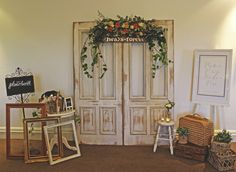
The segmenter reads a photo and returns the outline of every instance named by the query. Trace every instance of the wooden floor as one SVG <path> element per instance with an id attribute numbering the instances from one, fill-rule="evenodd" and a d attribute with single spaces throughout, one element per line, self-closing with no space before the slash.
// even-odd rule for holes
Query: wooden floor
<path id="1" fill-rule="evenodd" d="M 74 159 L 52 166 L 49 165 L 48 162 L 41 163 L 25 164 L 23 159 L 15 160 L 6 160 L 5 149 L 5 140 L 0 140 L 0 172 L 67 172 L 204 172 L 218 172 L 208 163 L 203 163 L 196 161 L 185 159 L 170 155 L 168 147 L 158 147 L 157 152 L 153 153 L 153 146 L 106 146 L 84 145 L 80 145 L 82 156 L 78 158 Z M 233 149 L 236 149 L 236 144 L 233 144 Z M 15 144 L 16 148 L 20 148 L 20 147 Z"/>

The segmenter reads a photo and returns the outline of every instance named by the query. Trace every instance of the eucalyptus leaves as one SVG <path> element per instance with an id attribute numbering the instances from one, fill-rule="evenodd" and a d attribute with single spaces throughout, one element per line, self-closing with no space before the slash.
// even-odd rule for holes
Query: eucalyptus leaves
<path id="1" fill-rule="evenodd" d="M 83 46 L 81 52 L 81 61 L 83 72 L 88 78 L 92 78 L 94 70 L 95 65 L 100 64 L 101 68 L 100 78 L 102 78 L 107 70 L 107 66 L 104 61 L 100 48 L 101 43 L 103 43 L 107 40 L 124 40 L 123 43 L 127 40 L 141 40 L 148 43 L 149 49 L 152 55 L 152 77 L 155 78 L 156 70 L 164 66 L 168 65 L 171 61 L 167 57 L 167 47 L 165 35 L 166 30 L 162 27 L 158 27 L 154 24 L 154 20 L 145 20 L 138 16 L 130 17 L 126 16 L 126 17 L 117 16 L 119 20 L 115 20 L 110 18 L 105 18 L 100 12 L 99 14 L 100 18 L 95 26 L 89 30 L 88 37 Z M 88 52 L 87 52 L 90 47 L 92 60 L 88 65 Z"/>

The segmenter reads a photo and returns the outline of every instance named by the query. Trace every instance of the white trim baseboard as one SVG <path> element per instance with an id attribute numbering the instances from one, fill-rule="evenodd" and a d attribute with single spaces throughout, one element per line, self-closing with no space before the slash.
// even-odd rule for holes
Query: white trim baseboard
<path id="1" fill-rule="evenodd" d="M 23 127 L 11 127 L 11 138 L 18 139 L 22 139 L 24 138 L 23 131 Z M 35 127 L 33 132 L 34 136 L 33 138 L 36 139 L 40 139 L 41 137 L 41 128 L 37 127 Z M 70 128 L 68 128 L 63 129 L 63 136 L 64 134 L 66 138 L 73 139 L 71 138 L 72 136 L 72 130 Z M 6 139 L 6 127 L 0 127 L 0 139 Z"/>
<path id="2" fill-rule="evenodd" d="M 23 133 L 23 127 L 11 127 L 11 132 L 12 138 L 18 139 L 22 139 L 24 138 Z M 4 127 L 0 127 L 0 139 L 5 139 L 6 137 L 6 128 Z M 233 140 L 231 141 L 236 142 L 236 130 L 226 130 L 228 131 L 232 134 Z M 41 129 L 37 128 L 36 129 L 35 127 L 34 132 L 36 138 L 40 138 L 40 133 Z M 71 137 L 72 131 L 68 129 L 68 130 L 63 131 L 64 134 L 66 134 L 66 137 L 69 138 Z M 220 131 L 222 130 L 215 130 L 214 132 L 215 134 Z"/>

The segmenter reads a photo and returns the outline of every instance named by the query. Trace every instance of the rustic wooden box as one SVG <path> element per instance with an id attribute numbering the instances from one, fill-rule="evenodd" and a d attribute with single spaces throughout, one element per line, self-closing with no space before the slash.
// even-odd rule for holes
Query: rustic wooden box
<path id="1" fill-rule="evenodd" d="M 208 147 L 206 146 L 198 146 L 190 143 L 186 144 L 182 144 L 176 143 L 174 146 L 174 155 L 181 157 L 182 157 L 195 160 L 201 161 L 205 161 L 207 159 L 208 153 Z"/>
<path id="2" fill-rule="evenodd" d="M 180 118 L 179 121 L 179 127 L 189 128 L 188 129 L 189 133 L 188 137 L 188 141 L 199 146 L 206 146 L 210 145 L 212 136 L 213 136 L 214 132 L 214 130 L 213 123 L 209 120 L 198 115 L 187 115 L 185 116 Z"/>

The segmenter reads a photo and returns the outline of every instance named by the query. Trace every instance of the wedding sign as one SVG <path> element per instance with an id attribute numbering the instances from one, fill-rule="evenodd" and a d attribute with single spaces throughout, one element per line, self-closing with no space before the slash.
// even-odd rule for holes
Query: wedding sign
<path id="1" fill-rule="evenodd" d="M 17 77 L 5 78 L 6 87 L 7 95 L 8 96 L 17 95 L 19 94 L 30 93 L 34 92 L 34 84 L 33 75 L 29 75 L 31 76 L 21 76 Z"/>
<path id="2" fill-rule="evenodd" d="M 195 50 L 194 68 L 194 72 L 192 96 L 192 101 L 197 103 L 202 102 L 213 104 L 228 104 L 229 102 L 230 81 L 232 60 L 232 50 Z"/>
<path id="3" fill-rule="evenodd" d="M 104 40 L 104 42 L 132 42 L 130 43 L 136 42 L 140 42 L 141 43 L 145 42 L 144 38 L 138 38 L 140 37 L 135 38 L 131 37 L 106 37 Z"/>

